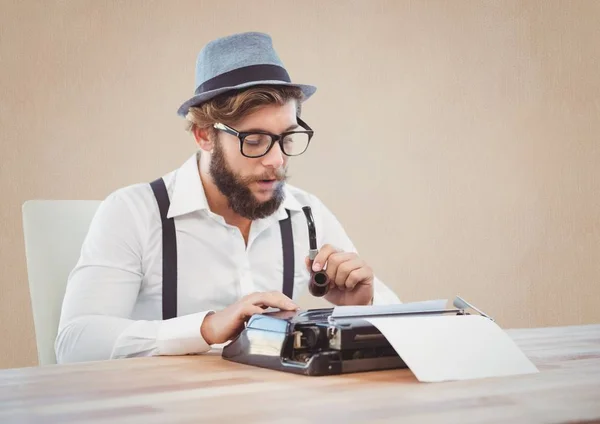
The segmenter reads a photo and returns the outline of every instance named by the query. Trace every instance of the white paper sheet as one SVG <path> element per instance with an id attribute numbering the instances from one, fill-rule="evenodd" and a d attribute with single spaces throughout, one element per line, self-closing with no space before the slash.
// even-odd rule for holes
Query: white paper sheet
<path id="1" fill-rule="evenodd" d="M 379 329 L 420 382 L 434 382 L 537 373 L 537 368 L 523 353 L 509 336 L 494 322 L 484 317 L 476 315 L 437 315 L 431 316 L 379 317 L 364 318 Z"/>
<path id="2" fill-rule="evenodd" d="M 362 306 L 335 306 L 332 313 L 333 318 L 342 317 L 350 317 L 374 315 L 381 315 L 402 313 L 428 311 L 444 310 L 448 302 L 447 299 L 435 300 L 397 304 L 374 305 Z"/>

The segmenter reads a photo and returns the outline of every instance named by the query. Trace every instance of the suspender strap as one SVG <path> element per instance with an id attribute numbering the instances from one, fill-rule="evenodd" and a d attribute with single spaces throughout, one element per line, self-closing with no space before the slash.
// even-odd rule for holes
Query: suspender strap
<path id="1" fill-rule="evenodd" d="M 166 218 L 170 204 L 168 193 L 163 179 L 159 178 L 150 184 L 156 198 L 159 207 L 162 224 L 162 267 L 163 271 L 162 294 L 162 310 L 163 320 L 173 318 L 177 316 L 177 251 L 175 227 L 173 218 Z"/>
<path id="2" fill-rule="evenodd" d="M 159 207 L 162 224 L 162 255 L 163 259 L 162 268 L 163 277 L 162 288 L 162 308 L 163 320 L 177 317 L 177 251 L 175 225 L 173 218 L 166 218 L 170 204 L 168 193 L 163 179 L 159 178 L 150 184 Z M 294 246 L 290 212 L 286 209 L 287 215 L 286 219 L 279 221 L 281 230 L 283 257 L 283 294 L 292 299 L 294 284 Z"/>
<path id="3" fill-rule="evenodd" d="M 291 222 L 290 211 L 286 209 L 287 215 L 288 215 L 286 219 L 279 221 L 280 225 L 283 251 L 283 294 L 291 299 L 293 295 L 294 281 L 294 248 L 292 227 Z"/>

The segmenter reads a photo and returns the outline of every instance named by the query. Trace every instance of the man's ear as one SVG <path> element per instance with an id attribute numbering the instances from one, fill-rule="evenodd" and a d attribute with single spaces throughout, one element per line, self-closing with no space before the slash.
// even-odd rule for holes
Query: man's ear
<path id="1" fill-rule="evenodd" d="M 201 128 L 195 125 L 192 130 L 195 138 L 196 143 L 200 149 L 206 151 L 210 151 L 213 149 L 214 145 L 212 138 L 210 136 L 210 128 L 207 127 Z"/>

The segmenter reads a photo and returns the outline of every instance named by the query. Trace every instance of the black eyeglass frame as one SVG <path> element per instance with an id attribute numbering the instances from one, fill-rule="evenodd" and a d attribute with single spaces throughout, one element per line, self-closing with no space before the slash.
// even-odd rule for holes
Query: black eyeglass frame
<path id="1" fill-rule="evenodd" d="M 275 143 L 278 142 L 283 153 L 287 156 L 293 157 L 301 155 L 307 150 L 314 135 L 314 131 L 301 119 L 297 117 L 298 125 L 305 129 L 305 131 L 288 131 L 279 135 L 264 131 L 240 132 L 229 126 L 218 122 L 213 125 L 215 129 L 220 130 L 232 135 L 237 136 L 240 142 L 240 153 L 244 156 L 250 158 L 258 158 L 267 155 Z M 255 134 L 267 135 L 271 137 L 271 142 L 269 146 L 263 154 L 256 156 L 251 156 L 244 153 L 243 146 L 245 138 L 251 135 L 257 135 Z M 283 141 L 285 137 L 291 134 L 295 134 L 297 133 L 308 134 L 308 141 L 304 150 L 300 153 L 291 155 L 286 152 L 283 145 Z"/>

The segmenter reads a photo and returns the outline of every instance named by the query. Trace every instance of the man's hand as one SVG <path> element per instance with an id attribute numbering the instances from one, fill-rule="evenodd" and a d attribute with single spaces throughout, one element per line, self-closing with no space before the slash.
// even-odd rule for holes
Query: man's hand
<path id="1" fill-rule="evenodd" d="M 280 292 L 272 291 L 274 292 L 261 292 L 253 293 L 244 297 L 237 302 L 220 311 L 205 317 L 201 326 L 201 334 L 207 344 L 211 345 L 225 342 L 231 339 L 241 332 L 247 319 L 254 314 L 262 314 L 266 308 L 271 307 L 283 310 L 296 310 L 300 308 L 289 298 Z"/>
<path id="2" fill-rule="evenodd" d="M 364 305 L 368 304 L 372 301 L 374 290 L 373 286 L 374 276 L 372 269 L 355 253 L 349 252 L 344 252 L 327 243 L 320 250 L 313 262 L 313 266 L 312 271 L 320 271 L 324 268 L 331 281 L 329 291 L 324 298 L 328 301 L 336 305 Z M 308 267 L 309 261 L 307 257 L 306 262 Z"/>

